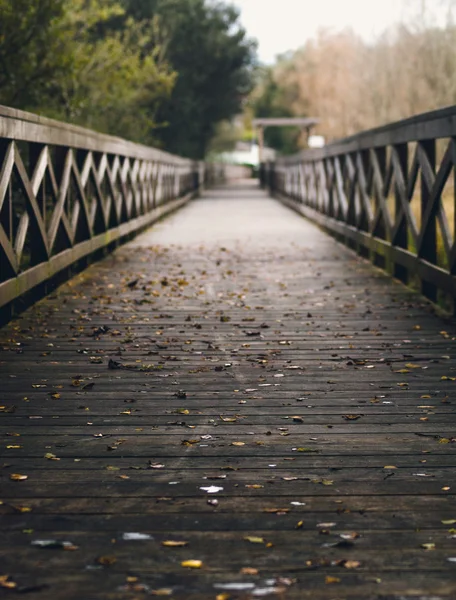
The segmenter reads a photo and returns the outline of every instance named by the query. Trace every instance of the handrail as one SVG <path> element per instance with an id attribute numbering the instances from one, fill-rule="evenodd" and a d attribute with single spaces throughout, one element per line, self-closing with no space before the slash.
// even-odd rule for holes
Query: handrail
<path id="1" fill-rule="evenodd" d="M 262 182 L 270 187 L 272 193 L 334 235 L 340 240 L 405 283 L 419 284 L 421 292 L 434 302 L 444 300 L 446 308 L 456 297 L 455 188 L 456 150 L 456 105 L 420 115 L 343 139 L 319 149 L 305 150 L 294 156 L 281 158 L 262 167 Z"/>
<path id="2" fill-rule="evenodd" d="M 143 229 L 164 214 L 180 206 L 198 192 L 205 183 L 217 183 L 225 174 L 224 167 L 178 157 L 160 150 L 11 108 L 0 106 L 0 308 L 89 255 Z"/>

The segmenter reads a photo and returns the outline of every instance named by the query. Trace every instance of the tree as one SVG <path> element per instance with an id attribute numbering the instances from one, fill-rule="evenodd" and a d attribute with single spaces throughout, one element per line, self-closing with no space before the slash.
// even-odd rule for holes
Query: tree
<path id="1" fill-rule="evenodd" d="M 60 66 L 60 55 L 58 51 L 61 40 L 59 34 L 59 20 L 63 17 L 65 10 L 65 0 L 0 0 L 0 103 L 11 106 L 26 108 L 38 105 L 47 92 L 49 86 Z"/>
<path id="2" fill-rule="evenodd" d="M 143 142 L 161 145 L 171 152 L 195 158 L 203 158 L 219 123 L 241 112 L 242 105 L 251 88 L 255 49 L 238 22 L 238 13 L 235 8 L 212 0 L 0 0 L 0 102 Z"/>
<path id="3" fill-rule="evenodd" d="M 175 73 L 164 60 L 160 42 L 160 33 L 157 17 L 145 23 L 138 23 L 126 15 L 125 10 L 118 0 L 17 0 L 0 0 L 0 102 L 15 107 L 29 110 L 135 140 L 150 143 L 154 141 L 155 114 L 161 102 L 170 95 L 175 79 Z M 113 22 L 121 23 L 121 27 L 112 27 Z"/>
<path id="4" fill-rule="evenodd" d="M 202 158 L 206 153 L 209 143 L 215 132 L 217 124 L 241 112 L 243 103 L 252 87 L 252 77 L 255 60 L 255 44 L 247 38 L 244 30 L 238 23 L 239 14 L 236 8 L 222 3 L 202 0 L 122 0 L 128 14 L 138 21 L 148 20 L 155 15 L 166 33 L 165 57 L 178 75 L 169 101 L 163 102 L 157 112 L 158 122 L 162 124 L 155 133 L 166 149 L 172 152 L 195 158 Z"/>
<path id="5" fill-rule="evenodd" d="M 156 18 L 147 23 L 139 23 L 127 18 L 123 7 L 116 0 L 72 0 L 60 24 L 65 42 L 62 53 L 66 57 L 67 65 L 55 83 L 47 112 L 54 111 L 55 115 L 64 119 L 116 135 L 120 135 L 140 142 L 152 142 L 155 123 L 155 114 L 159 105 L 171 92 L 175 79 L 175 74 L 162 57 L 160 47 L 155 40 L 158 35 L 158 24 Z M 112 28 L 112 22 L 122 18 L 122 28 Z"/>
<path id="6" fill-rule="evenodd" d="M 258 87 L 251 99 L 251 106 L 255 117 L 290 117 L 295 116 L 292 110 L 292 106 L 294 99 L 294 94 L 298 92 L 292 85 L 288 86 L 279 84 L 275 76 L 275 70 L 270 68 L 264 68 L 260 74 Z M 301 132 L 295 128 L 283 127 L 265 128 L 264 136 L 265 144 L 283 154 L 291 154 L 296 153 L 299 149 L 299 143 Z M 283 57 L 279 59 L 282 68 L 286 62 L 288 67 L 292 66 L 292 63 L 288 63 L 287 57 Z"/>

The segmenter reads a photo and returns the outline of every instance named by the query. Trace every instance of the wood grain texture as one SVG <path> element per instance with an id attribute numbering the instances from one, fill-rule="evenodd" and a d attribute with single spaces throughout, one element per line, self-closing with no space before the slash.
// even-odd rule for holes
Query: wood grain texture
<path id="1" fill-rule="evenodd" d="M 456 596 L 455 399 L 455 324 L 437 317 L 427 302 L 347 250 L 314 226 L 247 183 L 212 191 L 76 277 L 0 330 L 0 419 L 1 433 L 0 575 L 9 575 L 16 588 L 0 587 L 0 597 L 23 593 L 33 599 L 134 599 L 168 593 L 174 598 L 221 599 L 352 600 L 452 599 Z M 57 540 L 61 547 L 39 548 L 38 540 Z M 200 570 L 180 566 L 185 560 L 202 560 Z M 162 546 L 168 540 L 189 542 L 184 548 Z M 128 540 L 128 533 L 141 533 L 145 539 Z M 69 542 L 77 549 L 65 550 L 60 543 Z M 222 489 L 208 494 L 211 485 Z"/>

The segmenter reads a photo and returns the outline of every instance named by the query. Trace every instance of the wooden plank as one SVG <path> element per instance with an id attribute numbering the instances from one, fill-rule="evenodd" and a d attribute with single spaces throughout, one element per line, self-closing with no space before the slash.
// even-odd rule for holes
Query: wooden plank
<path id="1" fill-rule="evenodd" d="M 206 599 L 225 593 L 238 600 L 261 594 L 299 600 L 428 598 L 453 599 L 456 592 L 453 528 L 456 524 L 454 477 L 456 458 L 454 396 L 456 369 L 454 358 L 455 325 L 439 319 L 417 295 L 388 279 L 313 226 L 252 187 L 216 190 L 70 281 L 0 331 L 1 441 L 0 552 L 3 573 L 36 598 L 130 598 L 170 588 L 173 597 Z M 32 545 L 33 540 L 70 540 L 78 550 L 45 549 Z M 203 560 L 203 568 L 191 571 L 180 566 L 183 559 Z M 185 548 L 167 548 L 160 544 L 168 539 L 189 541 Z M 153 536 L 140 542 L 122 539 L 127 532 Z M 251 583 L 249 589 L 234 591 L 216 585 Z M 99 556 L 116 557 L 109 567 L 96 562 Z M 134 590 L 128 576 L 146 587 Z M 245 536 L 264 538 L 256 544 L 245 540 Z M 258 574 L 240 573 L 244 567 L 258 570 Z M 206 493 L 211 486 L 222 487 L 217 493 Z"/>

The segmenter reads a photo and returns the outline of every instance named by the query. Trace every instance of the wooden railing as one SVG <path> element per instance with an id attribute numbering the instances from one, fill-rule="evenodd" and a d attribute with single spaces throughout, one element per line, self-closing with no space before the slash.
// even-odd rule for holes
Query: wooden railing
<path id="1" fill-rule="evenodd" d="M 421 115 L 336 142 L 321 149 L 306 150 L 295 156 L 283 158 L 262 166 L 262 184 L 270 187 L 272 193 L 321 226 L 358 252 L 406 283 L 418 284 L 423 294 L 433 301 L 453 302 L 456 297 L 455 190 L 456 149 L 456 106 Z"/>
<path id="2" fill-rule="evenodd" d="M 212 165 L 181 158 L 162 151 L 13 109 L 0 106 L 0 308 L 96 251 L 142 229 L 164 214 L 182 205 L 206 183 L 218 183 L 225 175 L 226 169 L 219 165 Z M 232 167 L 229 175 L 236 175 Z"/>

